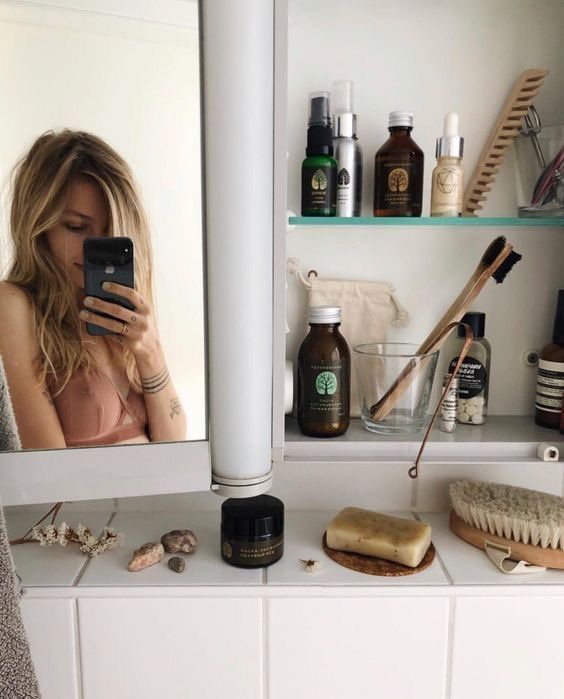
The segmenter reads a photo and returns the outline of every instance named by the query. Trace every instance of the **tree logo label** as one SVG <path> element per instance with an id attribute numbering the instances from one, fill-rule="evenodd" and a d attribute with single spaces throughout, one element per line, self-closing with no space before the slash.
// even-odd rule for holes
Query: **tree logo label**
<path id="1" fill-rule="evenodd" d="M 337 387 L 337 378 L 334 373 L 329 371 L 321 372 L 317 377 L 315 385 L 318 394 L 323 395 L 331 395 L 335 394 Z"/>
<path id="2" fill-rule="evenodd" d="M 388 174 L 388 187 L 390 191 L 395 192 L 404 192 L 408 189 L 409 183 L 409 177 L 408 173 L 405 169 L 401 168 L 395 168 Z"/>
<path id="3" fill-rule="evenodd" d="M 350 184 L 350 179 L 351 181 L 350 175 L 346 168 L 342 168 L 338 174 L 338 178 L 337 181 L 338 185 L 345 186 Z"/>
<path id="4" fill-rule="evenodd" d="M 327 177 L 322 169 L 317 169 L 313 174 L 311 182 L 312 189 L 317 191 L 318 190 L 322 191 L 327 189 L 328 183 Z"/>

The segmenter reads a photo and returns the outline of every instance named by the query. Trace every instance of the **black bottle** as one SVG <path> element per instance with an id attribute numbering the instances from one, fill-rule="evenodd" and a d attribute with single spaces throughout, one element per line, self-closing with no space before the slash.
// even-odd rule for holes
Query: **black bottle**
<path id="1" fill-rule="evenodd" d="M 337 164 L 333 156 L 333 139 L 328 92 L 310 94 L 310 111 L 307 138 L 306 157 L 302 164 L 302 193 L 301 212 L 302 216 L 336 216 L 337 170 Z"/>
<path id="2" fill-rule="evenodd" d="M 544 346 L 540 353 L 537 377 L 537 385 L 535 407 L 535 423 L 544 427 L 559 429 L 562 404 L 564 397 L 564 289 L 559 291 L 553 332 L 552 342 Z"/>
<path id="3" fill-rule="evenodd" d="M 335 437 L 344 434 L 348 428 L 350 420 L 350 352 L 346 341 L 339 331 L 342 310 L 338 307 L 326 306 L 317 306 L 309 308 L 309 317 L 310 331 L 300 347 L 298 358 L 298 425 L 303 434 L 314 437 Z"/>

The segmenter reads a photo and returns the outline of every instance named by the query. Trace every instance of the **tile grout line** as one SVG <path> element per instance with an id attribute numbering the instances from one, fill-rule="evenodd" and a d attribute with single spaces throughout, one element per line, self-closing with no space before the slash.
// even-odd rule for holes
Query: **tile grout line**
<path id="1" fill-rule="evenodd" d="M 82 652 L 80 636 L 79 607 L 79 601 L 77 597 L 73 601 L 73 621 L 74 635 L 75 661 L 77 681 L 78 698 L 83 699 L 84 697 L 84 688 L 82 668 Z"/>
<path id="2" fill-rule="evenodd" d="M 418 496 L 418 478 L 414 479 L 413 479 L 411 491 L 411 507 L 416 509 L 417 508 Z"/>
<path id="3" fill-rule="evenodd" d="M 447 638 L 447 660 L 445 686 L 446 691 L 445 695 L 446 699 L 451 699 L 453 690 L 452 686 L 453 674 L 454 639 L 455 614 L 456 612 L 456 597 L 449 597 L 449 618 Z"/>
<path id="4" fill-rule="evenodd" d="M 269 657 L 269 600 L 263 597 L 261 600 L 262 620 L 262 699 L 269 699 L 269 672 L 270 668 Z"/>
<path id="5" fill-rule="evenodd" d="M 261 600 L 262 624 L 262 699 L 269 699 L 269 672 L 270 668 L 269 659 L 269 600 L 263 596 Z M 267 567 L 262 568 L 262 584 L 267 585 L 268 580 Z"/>
<path id="6" fill-rule="evenodd" d="M 437 561 L 450 586 L 455 586 L 454 582 L 449 573 L 437 549 L 435 547 L 435 558 Z M 411 513 L 417 521 L 421 521 L 420 513 L 411 511 Z"/>
<path id="7" fill-rule="evenodd" d="M 85 562 L 84 562 L 72 583 L 71 587 L 77 587 L 91 561 L 91 557 L 87 557 Z M 117 514 L 114 510 L 110 515 L 109 519 L 107 521 L 104 526 L 109 527 L 111 523 Z"/>

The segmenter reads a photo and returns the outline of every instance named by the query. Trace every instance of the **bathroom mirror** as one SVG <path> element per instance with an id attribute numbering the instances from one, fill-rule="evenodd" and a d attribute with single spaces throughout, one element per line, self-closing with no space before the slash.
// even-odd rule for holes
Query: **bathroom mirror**
<path id="1" fill-rule="evenodd" d="M 274 219 L 283 220 L 273 209 L 274 187 L 275 73 L 283 85 L 286 8 L 284 0 L 138 0 L 0 0 L 0 87 L 4 101 L 0 114 L 0 135 L 24 132 L 7 157 L 0 148 L 1 178 L 39 134 L 50 128 L 86 128 L 121 155 L 111 157 L 113 175 L 123 172 L 125 159 L 139 184 L 150 223 L 155 261 L 155 311 L 171 381 L 158 365 L 150 367 L 153 351 L 136 356 L 147 414 L 153 394 L 164 385 L 176 391 L 167 397 L 165 417 L 177 426 L 176 398 L 199 401 L 195 409 L 184 405 L 190 442 L 162 432 L 147 443 L 61 448 L 60 444 L 0 453 L 0 499 L 7 505 L 211 490 L 228 497 L 247 497 L 268 491 L 272 483 L 273 282 Z M 98 224 L 93 236 L 97 245 L 117 231 L 131 236 L 139 253 L 145 250 L 138 208 L 122 205 L 133 200 L 127 176 L 122 191 L 99 177 L 88 201 L 110 215 L 101 224 L 97 212 L 88 212 Z M 41 345 L 47 334 L 36 331 L 24 301 L 5 325 L 22 321 L 29 346 Z M 121 405 L 139 400 L 110 375 L 102 391 Z M 121 341 L 141 341 L 126 310 L 111 325 Z M 56 200 L 61 217 L 43 217 L 50 225 L 36 226 L 36 233 L 52 232 L 54 252 L 68 197 Z M 102 404 L 97 386 L 78 386 L 73 394 L 84 392 L 91 414 Z M 128 295 L 136 316 L 147 316 L 147 295 Z M 102 272 L 112 274 L 128 262 L 126 249 L 118 262 L 102 260 Z M 69 267 L 79 288 L 80 258 L 59 256 Z M 30 401 L 26 418 L 39 417 L 38 404 L 57 396 L 39 394 L 38 402 Z M 197 398 L 196 388 L 181 395 L 182 376 L 188 388 L 199 385 L 205 398 Z M 48 175 L 40 183 L 57 191 L 57 179 Z M 35 212 L 44 200 L 36 196 L 26 201 Z M 91 161 L 85 176 L 89 185 L 97 172 Z M 81 426 L 88 423 L 70 408 L 67 414 Z M 2 262 L 9 265 L 10 247 L 1 248 Z M 17 361 L 26 359 L 24 342 L 20 351 L 12 351 Z M 3 198 L 3 241 L 6 237 L 6 202 Z M 111 194 L 122 203 L 103 208 Z M 36 254 L 35 260 L 46 266 L 51 258 Z M 186 284 L 202 278 L 192 293 Z M 138 282 L 145 270 L 133 266 Z M 4 317 L 9 304 L 0 304 Z M 71 111 L 59 113 L 65 103 Z"/>
<path id="2" fill-rule="evenodd" d="M 0 215 L 0 278 L 13 286 L 3 287 L 4 300 L 15 310 L 3 310 L 0 345 L 23 447 L 20 453 L 0 455 L 0 496 L 6 502 L 38 502 L 206 489 L 210 484 L 207 420 L 202 161 L 198 3 L 188 0 L 137 3 L 76 0 L 67 2 L 0 2 L 0 95 L 0 176 L 2 184 Z M 136 292 L 114 285 L 113 292 L 131 306 L 85 305 L 83 239 L 117 236 L 128 236 L 134 243 Z M 78 311 L 87 312 L 95 332 L 112 329 L 114 336 L 89 335 Z M 37 373 L 44 383 L 30 383 L 30 352 L 39 354 Z M 104 256 L 100 273 L 107 279 L 120 268 Z M 101 318 L 98 313 L 116 308 L 112 318 Z M 148 282 L 152 262 L 153 292 Z M 25 337 L 20 346 L 11 337 Z"/>

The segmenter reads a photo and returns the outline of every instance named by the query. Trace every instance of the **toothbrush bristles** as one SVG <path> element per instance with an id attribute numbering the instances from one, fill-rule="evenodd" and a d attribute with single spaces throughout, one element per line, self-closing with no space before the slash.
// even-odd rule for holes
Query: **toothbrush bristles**
<path id="1" fill-rule="evenodd" d="M 495 280 L 497 284 L 503 283 L 504 279 L 514 266 L 517 263 L 522 259 L 522 255 L 512 250 L 506 259 L 505 259 L 496 271 L 492 275 Z"/>
<path id="2" fill-rule="evenodd" d="M 484 267 L 487 267 L 493 263 L 502 251 L 506 243 L 506 237 L 500 236 L 495 239 L 491 243 L 483 255 L 481 261 Z"/>

